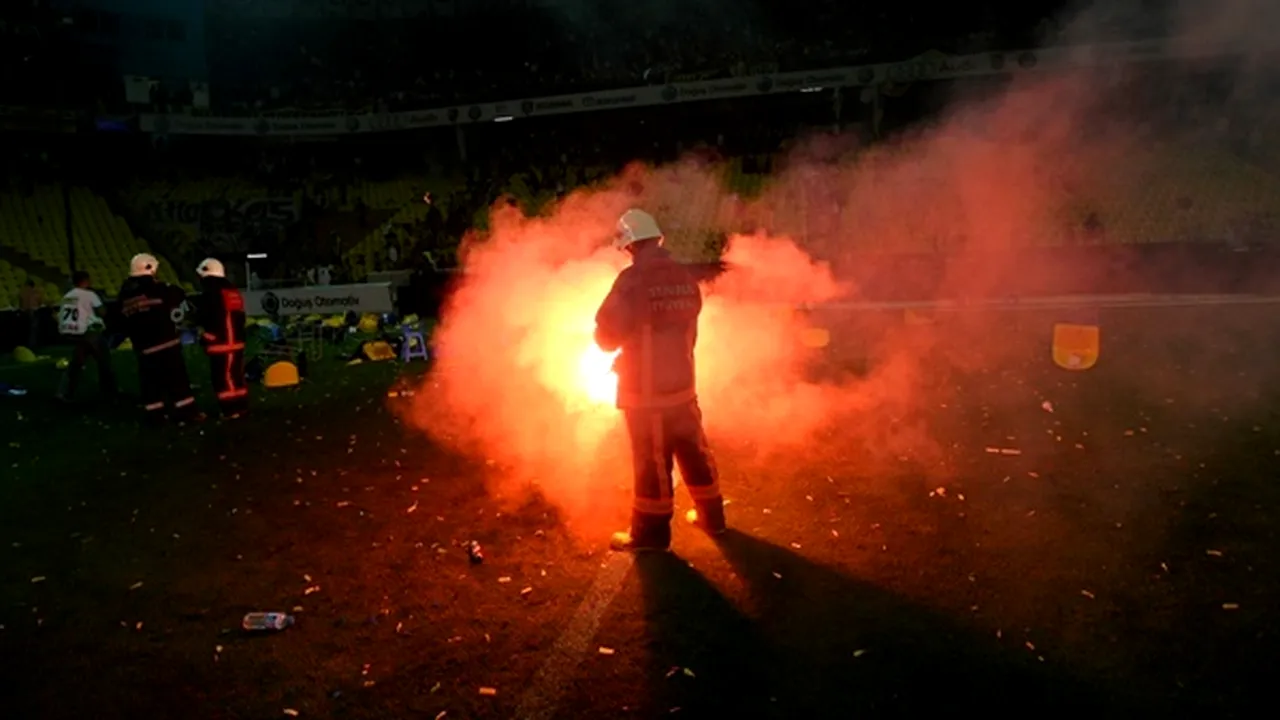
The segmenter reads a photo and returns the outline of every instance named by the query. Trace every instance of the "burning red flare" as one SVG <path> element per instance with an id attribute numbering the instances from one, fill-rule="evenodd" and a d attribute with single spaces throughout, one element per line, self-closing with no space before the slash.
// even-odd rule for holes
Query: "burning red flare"
<path id="1" fill-rule="evenodd" d="M 606 353 L 593 344 L 581 354 L 578 366 L 581 386 L 587 401 L 593 404 L 613 406 L 616 396 L 618 378 L 613 370 L 613 363 L 619 352 Z"/>

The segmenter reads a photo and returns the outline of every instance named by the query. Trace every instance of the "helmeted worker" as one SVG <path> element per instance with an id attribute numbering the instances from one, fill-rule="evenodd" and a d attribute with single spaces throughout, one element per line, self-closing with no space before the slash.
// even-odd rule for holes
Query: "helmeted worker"
<path id="1" fill-rule="evenodd" d="M 229 418 L 238 417 L 248 409 L 248 390 L 245 379 L 244 351 L 245 347 L 245 308 L 242 293 L 227 279 L 224 264 L 215 258 L 207 258 L 197 268 L 201 286 L 201 294 L 196 306 L 196 322 L 202 330 L 201 341 L 209 360 L 213 387 L 223 416 Z"/>
<path id="2" fill-rule="evenodd" d="M 662 247 L 663 235 L 655 219 L 643 210 L 630 209 L 620 217 L 613 246 L 630 254 L 633 264 L 620 273 L 596 315 L 595 342 L 605 352 L 621 351 L 615 363 L 618 379 L 617 406 L 623 411 L 630 439 L 635 485 L 630 532 L 615 533 L 610 544 L 616 550 L 667 550 L 671 539 L 670 523 L 673 513 L 673 462 L 678 465 L 696 507 L 693 518 L 705 531 L 718 535 L 725 530 L 725 518 L 715 465 L 708 446 L 697 401 L 694 359 L 698 319 L 702 306 L 701 292 L 691 274 Z"/>
<path id="3" fill-rule="evenodd" d="M 182 319 L 185 293 L 179 288 L 157 280 L 159 261 L 151 254 L 141 253 L 131 259 L 130 276 L 121 287 L 119 298 L 126 331 L 138 360 L 139 381 L 144 411 L 148 419 L 161 419 L 167 410 L 173 420 L 195 419 L 199 417 L 188 377 L 177 325 Z"/>

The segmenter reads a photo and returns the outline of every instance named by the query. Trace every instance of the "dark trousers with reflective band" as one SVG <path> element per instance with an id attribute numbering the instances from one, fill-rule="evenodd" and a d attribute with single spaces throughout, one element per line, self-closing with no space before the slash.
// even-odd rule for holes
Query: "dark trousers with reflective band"
<path id="1" fill-rule="evenodd" d="M 702 425 L 700 409 L 696 400 L 669 408 L 649 410 L 629 409 L 624 410 L 632 451 L 635 488 L 631 533 L 634 541 L 639 545 L 665 547 L 670 543 L 671 532 L 670 521 L 674 511 L 672 470 L 677 465 L 699 512 L 704 517 L 722 518 L 722 503 L 715 466 Z"/>
<path id="2" fill-rule="evenodd" d="M 152 352 L 138 352 L 139 381 L 144 411 L 149 416 L 162 416 L 167 409 L 174 418 L 184 418 L 193 415 L 196 410 L 194 398 L 190 385 L 181 343 Z"/>
<path id="3" fill-rule="evenodd" d="M 87 359 L 92 358 L 96 364 L 99 377 L 99 390 L 104 396 L 111 397 L 116 394 L 116 384 L 110 354 L 100 332 L 88 332 L 78 336 L 67 336 L 73 342 L 73 353 L 64 378 L 60 396 L 67 399 L 74 397 L 79 384 L 80 377 Z"/>
<path id="4" fill-rule="evenodd" d="M 210 366 L 212 385 L 221 411 L 225 416 L 244 412 L 248 407 L 248 390 L 245 380 L 244 350 L 226 352 L 208 351 L 208 357 Z"/>

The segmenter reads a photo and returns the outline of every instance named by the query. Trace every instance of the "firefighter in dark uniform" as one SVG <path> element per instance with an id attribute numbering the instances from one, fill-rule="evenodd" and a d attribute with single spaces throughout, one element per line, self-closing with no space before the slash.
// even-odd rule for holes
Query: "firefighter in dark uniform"
<path id="1" fill-rule="evenodd" d="M 245 308 L 242 293 L 226 278 L 225 267 L 221 261 L 209 257 L 197 267 L 201 285 L 201 295 L 196 307 L 196 322 L 202 330 L 201 341 L 209 361 L 212 383 L 222 415 L 229 419 L 242 416 L 248 410 L 248 390 L 245 379 Z"/>
<path id="2" fill-rule="evenodd" d="M 162 419 L 167 411 L 170 418 L 179 421 L 200 419 L 188 378 L 178 326 L 184 315 L 185 293 L 179 288 L 157 280 L 158 260 L 150 254 L 143 253 L 133 256 L 130 267 L 130 276 L 121 287 L 119 297 L 125 328 L 138 360 L 139 381 L 145 417 L 156 420 Z"/>
<path id="3" fill-rule="evenodd" d="M 725 531 L 725 518 L 715 465 L 708 447 L 696 394 L 694 351 L 702 302 L 698 285 L 687 270 L 662 247 L 663 235 L 652 215 L 633 208 L 619 218 L 614 246 L 631 254 L 632 265 L 620 273 L 596 316 L 595 342 L 606 352 L 621 351 L 614 364 L 618 377 L 617 406 L 623 411 L 630 439 L 635 485 L 630 532 L 615 533 L 610 544 L 616 550 L 668 550 L 673 512 L 673 463 L 678 465 L 696 507 L 689 517 L 705 531 L 717 536 Z"/>

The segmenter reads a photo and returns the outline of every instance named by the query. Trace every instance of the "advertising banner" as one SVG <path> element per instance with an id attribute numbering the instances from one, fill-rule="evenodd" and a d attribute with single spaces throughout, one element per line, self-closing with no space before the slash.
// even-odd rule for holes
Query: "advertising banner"
<path id="1" fill-rule="evenodd" d="M 248 291 L 244 293 L 246 312 L 249 316 L 273 316 L 318 314 L 323 315 L 349 312 L 378 314 L 392 312 L 395 307 L 390 283 L 369 283 L 363 284 L 298 287 Z"/>
<path id="2" fill-rule="evenodd" d="M 1023 73 L 1082 66 L 1111 65 L 1177 57 L 1204 57 L 1231 51 L 1208 43 L 1175 44 L 1144 42 L 1130 42 L 1091 46 L 1068 46 L 1029 50 L 953 55 L 934 50 L 904 61 L 807 71 L 762 73 L 752 76 L 683 80 L 661 85 L 650 85 L 579 94 L 509 100 L 395 113 L 364 113 L 341 116 L 283 118 L 273 117 L 200 117 L 181 115 L 139 115 L 139 126 L 142 132 L 164 134 L 316 136 L 412 130 L 443 126 L 510 120 L 524 116 L 539 116 L 665 104 L 759 96 L 782 92 L 811 92 L 838 88 L 895 85 L 998 74 Z M 344 0 L 356 4 L 366 0 Z"/>

